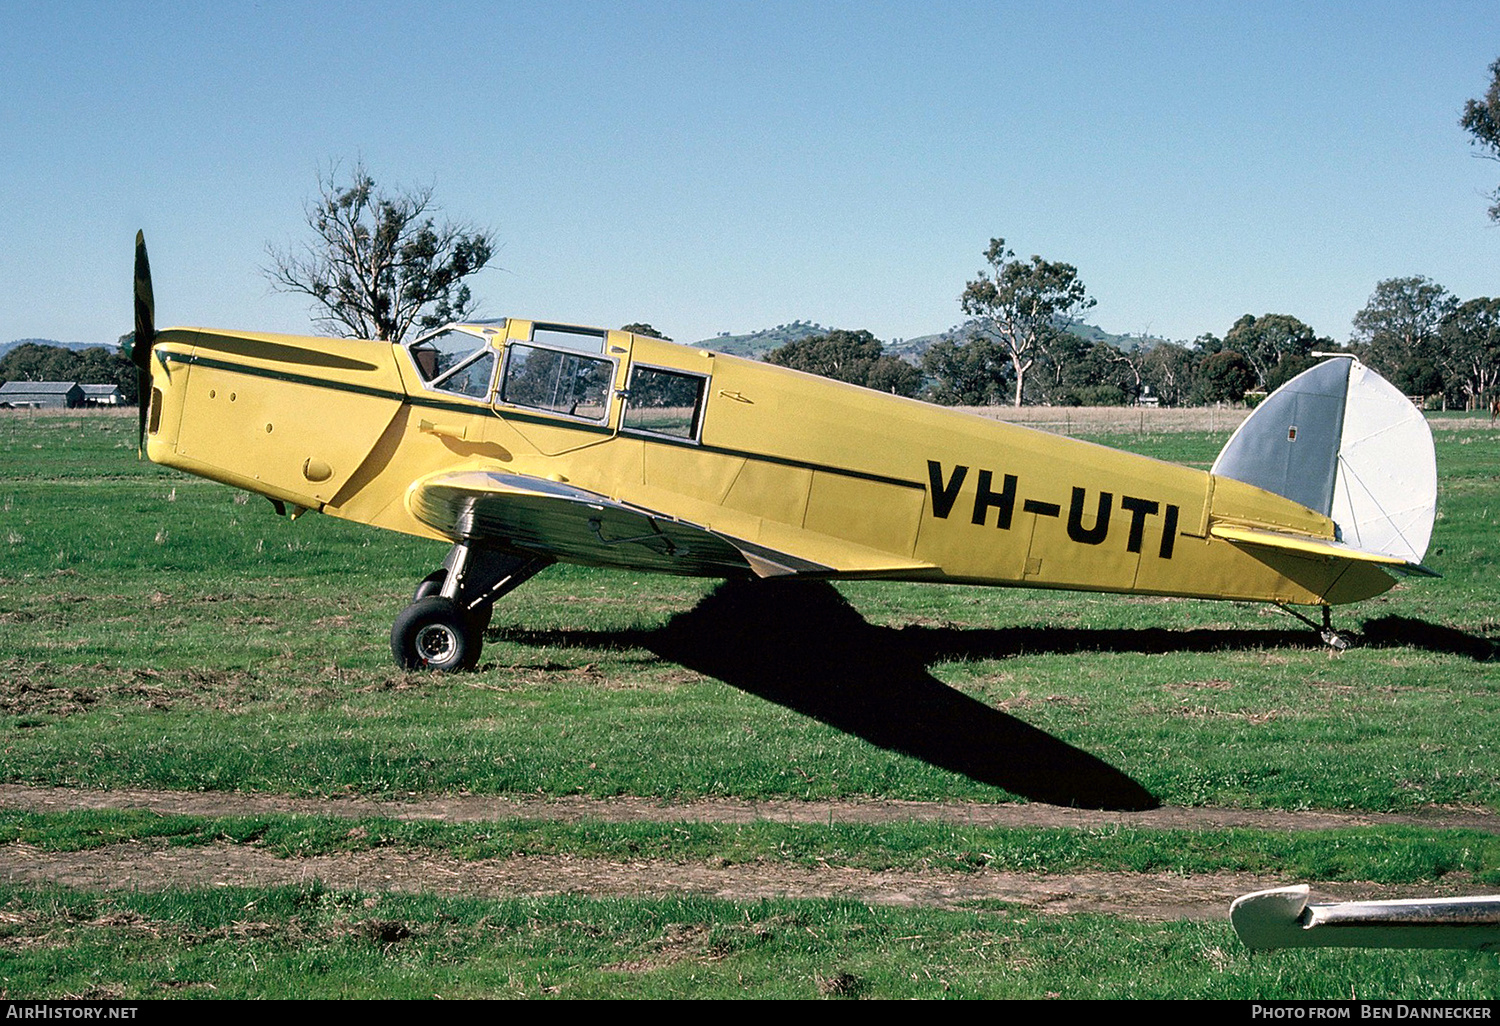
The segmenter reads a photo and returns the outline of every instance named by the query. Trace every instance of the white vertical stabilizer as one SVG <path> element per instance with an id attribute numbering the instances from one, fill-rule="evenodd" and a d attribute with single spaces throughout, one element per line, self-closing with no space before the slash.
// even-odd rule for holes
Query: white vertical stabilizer
<path id="1" fill-rule="evenodd" d="M 1436 466 L 1431 432 L 1421 412 L 1393 385 L 1352 357 L 1336 357 L 1305 371 L 1272 393 L 1235 432 L 1213 465 L 1212 472 L 1282 495 L 1330 517 L 1337 527 L 1339 541 L 1362 552 L 1379 554 L 1420 566 L 1430 540 L 1436 505 Z"/>

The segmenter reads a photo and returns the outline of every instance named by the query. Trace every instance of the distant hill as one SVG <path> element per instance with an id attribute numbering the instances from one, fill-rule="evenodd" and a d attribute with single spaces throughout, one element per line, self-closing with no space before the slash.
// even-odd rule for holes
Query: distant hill
<path id="1" fill-rule="evenodd" d="M 784 344 L 817 335 L 824 334 L 835 329 L 811 322 L 796 321 L 787 324 L 743 334 L 721 333 L 716 336 L 692 344 L 697 347 L 727 354 L 760 359 L 767 352 Z"/>
<path id="2" fill-rule="evenodd" d="M 1166 340 L 1154 336 L 1144 335 L 1118 335 L 1107 332 L 1097 326 L 1075 323 L 1069 327 L 1073 333 L 1086 341 L 1093 342 L 1105 342 L 1123 351 L 1128 352 L 1143 348 L 1148 349 Z"/>
<path id="3" fill-rule="evenodd" d="M 66 348 L 76 350 L 81 350 L 95 347 L 116 348 L 117 343 L 77 342 L 62 342 L 50 339 L 34 338 L 24 338 L 5 343 L 0 343 L 0 358 L 15 348 L 25 344 L 32 344 L 57 348 Z"/>

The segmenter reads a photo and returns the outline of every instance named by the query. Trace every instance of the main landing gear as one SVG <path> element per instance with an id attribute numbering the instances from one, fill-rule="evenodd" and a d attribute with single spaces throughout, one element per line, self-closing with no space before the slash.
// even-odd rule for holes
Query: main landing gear
<path id="1" fill-rule="evenodd" d="M 429 669 L 450 672 L 472 669 L 478 662 L 483 642 L 483 633 L 490 621 L 494 602 L 552 563 L 548 558 L 503 552 L 462 542 L 455 544 L 441 568 L 424 578 L 415 591 L 412 602 L 396 617 L 391 634 L 392 653 L 398 665 L 407 670 Z"/>

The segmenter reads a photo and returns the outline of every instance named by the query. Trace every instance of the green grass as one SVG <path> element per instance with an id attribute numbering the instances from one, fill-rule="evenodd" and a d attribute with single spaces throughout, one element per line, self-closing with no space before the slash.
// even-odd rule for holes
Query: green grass
<path id="1" fill-rule="evenodd" d="M 1440 517 L 1428 561 L 1444 579 L 1407 581 L 1382 598 L 1337 612 L 1339 626 L 1366 633 L 1366 645 L 1331 655 L 1280 612 L 1241 604 L 863 582 L 746 609 L 741 619 L 714 582 L 553 567 L 505 600 L 491 625 L 480 673 L 451 677 L 395 671 L 386 642 L 390 622 L 443 547 L 312 515 L 289 523 L 261 500 L 135 460 L 133 417 L 0 417 L 0 780 L 26 783 L 380 797 L 433 794 L 1009 800 L 1006 745 L 984 740 L 1001 712 L 1104 761 L 1169 805 L 1371 811 L 1500 806 L 1497 742 L 1499 617 L 1500 436 L 1482 422 L 1439 430 Z M 978 907 L 966 913 L 868 908 L 832 902 L 464 901 L 350 894 L 318 889 L 106 896 L 17 888 L 0 895 L 0 983 L 8 996 L 926 996 L 1495 997 L 1495 957 L 1447 953 L 1303 952 L 1250 956 L 1222 924 L 1148 923 Z M 1249 872 L 1284 879 L 1500 883 L 1494 836 L 1403 828 L 1330 831 L 981 830 L 939 825 L 579 824 L 516 820 L 472 826 L 281 816 L 212 819 L 127 813 L 8 814 L 0 814 L 0 841 L 62 851 L 114 843 L 255 844 L 286 857 L 385 846 L 477 858 L 510 853 L 942 870 Z M 1224 433 L 1130 434 L 1097 440 L 1205 468 L 1223 443 Z M 748 679 L 704 653 L 680 656 L 680 626 L 708 623 L 730 654 L 762 655 Z M 918 757 L 975 742 L 928 722 L 954 689 L 971 700 L 978 747 L 955 760 Z M 796 629 L 805 617 L 829 616 L 852 631 L 854 651 Z"/>
<path id="2" fill-rule="evenodd" d="M 8 996 L 120 999 L 175 997 L 256 998 L 840 998 L 1167 998 L 1310 999 L 1335 997 L 1488 1000 L 1496 993 L 1495 959 L 1456 952 L 1305 951 L 1256 956 L 1239 945 L 1227 924 L 1129 922 L 1098 916 L 1045 916 L 996 906 L 957 911 L 885 908 L 830 901 L 771 901 L 738 905 L 709 899 L 651 900 L 569 898 L 493 901 L 335 892 L 315 887 L 99 896 L 0 887 L 0 985 Z"/>
<path id="3" fill-rule="evenodd" d="M 665 658 L 672 623 L 714 591 L 714 582 L 554 566 L 497 608 L 480 673 L 452 678 L 403 674 L 392 667 L 385 637 L 413 582 L 441 560 L 443 547 L 312 515 L 289 523 L 260 500 L 135 460 L 128 417 L 12 418 L 0 423 L 0 738 L 0 779 L 81 786 L 264 790 L 299 794 L 445 792 L 822 798 L 841 797 L 1009 799 L 1002 775 L 964 774 L 911 755 L 921 739 L 874 744 L 848 723 L 888 677 L 878 661 L 830 713 L 815 678 L 784 694 L 776 678 L 842 655 L 778 632 L 769 640 L 774 659 L 747 683 Z M 1496 808 L 1500 784 L 1494 725 L 1500 712 L 1500 677 L 1490 659 L 1500 625 L 1492 541 L 1500 513 L 1495 433 L 1439 432 L 1443 511 L 1430 560 L 1445 579 L 1407 581 L 1386 596 L 1339 612 L 1342 626 L 1396 624 L 1368 645 L 1332 656 L 1279 610 L 1238 604 L 869 582 L 840 585 L 852 627 L 911 667 L 883 696 L 897 721 L 903 704 L 928 705 L 948 686 L 1103 759 L 1168 804 L 1397 810 L 1446 803 Z M 1110 438 L 1176 461 L 1206 463 L 1223 439 L 1204 433 Z M 711 623 L 728 644 L 759 629 L 729 612 Z"/>

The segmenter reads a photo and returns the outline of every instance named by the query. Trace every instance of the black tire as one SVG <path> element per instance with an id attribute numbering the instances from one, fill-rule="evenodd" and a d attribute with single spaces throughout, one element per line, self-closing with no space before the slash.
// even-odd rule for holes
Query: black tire
<path id="1" fill-rule="evenodd" d="M 412 601 L 414 603 L 426 598 L 439 595 L 447 577 L 447 570 L 440 568 L 427 576 L 417 586 Z M 475 634 L 482 635 L 491 622 L 493 611 L 493 603 L 487 603 L 481 609 L 470 611 L 470 618 Z"/>
<path id="2" fill-rule="evenodd" d="M 469 614 L 470 620 L 477 636 L 482 637 L 483 633 L 488 627 L 491 621 L 494 607 L 494 603 L 487 603 L 477 609 L 471 610 Z"/>
<path id="3" fill-rule="evenodd" d="M 446 581 L 448 570 L 440 568 L 427 576 L 420 582 L 415 591 L 412 601 L 414 603 L 428 597 L 438 595 Z"/>
<path id="4" fill-rule="evenodd" d="M 407 670 L 432 670 L 454 672 L 472 669 L 477 663 L 482 645 L 482 631 L 477 629 L 473 620 L 452 602 L 439 596 L 429 596 L 412 603 L 399 614 L 392 627 L 391 648 L 397 664 Z"/>

